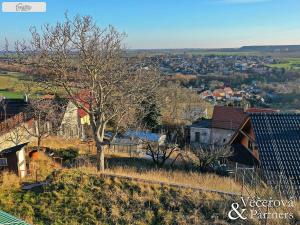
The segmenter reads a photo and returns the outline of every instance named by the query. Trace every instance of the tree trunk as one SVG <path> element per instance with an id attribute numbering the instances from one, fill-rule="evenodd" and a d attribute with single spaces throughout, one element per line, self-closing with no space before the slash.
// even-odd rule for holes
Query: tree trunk
<path id="1" fill-rule="evenodd" d="M 103 171 L 105 170 L 104 159 L 105 158 L 104 155 L 104 145 L 100 144 L 102 143 L 98 143 L 96 144 L 97 150 L 97 170 L 98 172 Z"/>
<path id="2" fill-rule="evenodd" d="M 39 136 L 37 139 L 37 150 L 40 151 L 41 142 L 41 138 Z"/>

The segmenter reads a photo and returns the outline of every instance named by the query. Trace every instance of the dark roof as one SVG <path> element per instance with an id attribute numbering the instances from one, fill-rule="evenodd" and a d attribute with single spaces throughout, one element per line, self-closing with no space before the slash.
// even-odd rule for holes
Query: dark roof
<path id="1" fill-rule="evenodd" d="M 2 99 L 0 102 L 0 122 L 4 121 L 5 119 L 5 112 L 6 111 L 6 119 L 10 118 L 24 111 L 26 106 L 27 106 L 27 102 L 21 99 Z M 4 110 L 3 106 L 5 106 L 6 109 L 4 112 Z"/>
<path id="2" fill-rule="evenodd" d="M 0 155 L 3 155 L 15 153 L 20 150 L 30 142 L 26 142 L 28 143 L 25 143 L 9 148 L 2 150 L 0 150 Z"/>
<path id="3" fill-rule="evenodd" d="M 284 187 L 294 186 L 297 196 L 300 197 L 300 124 L 300 114 L 261 113 L 250 114 L 251 121 L 254 131 L 259 151 L 259 156 L 261 167 L 266 178 L 270 183 L 281 180 Z M 280 178 L 277 176 L 281 173 Z"/>
<path id="4" fill-rule="evenodd" d="M 276 109 L 262 108 L 250 108 L 245 111 L 248 113 L 275 113 L 281 111 Z"/>
<path id="5" fill-rule="evenodd" d="M 212 126 L 213 128 L 217 128 L 229 130 L 235 130 L 239 128 L 244 120 L 246 119 L 247 115 L 244 111 L 243 108 L 230 107 L 226 106 L 215 106 L 214 108 L 212 120 Z"/>
<path id="6" fill-rule="evenodd" d="M 202 119 L 204 120 L 200 120 L 192 124 L 190 127 L 206 128 L 211 128 L 212 120 L 210 119 Z"/>

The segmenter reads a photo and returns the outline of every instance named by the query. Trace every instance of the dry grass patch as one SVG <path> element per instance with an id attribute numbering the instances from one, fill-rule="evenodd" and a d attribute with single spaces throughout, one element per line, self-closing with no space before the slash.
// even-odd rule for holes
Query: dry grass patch
<path id="1" fill-rule="evenodd" d="M 67 139 L 63 137 L 55 136 L 51 136 L 46 138 L 42 141 L 42 146 L 45 147 L 53 149 L 61 149 L 72 148 L 76 148 L 78 149 L 80 154 L 96 154 L 96 150 L 95 146 L 93 142 L 87 143 L 83 142 L 79 139 L 75 138 L 71 138 Z M 29 146 L 36 146 L 38 142 L 34 141 L 32 142 L 31 142 Z"/>
<path id="2" fill-rule="evenodd" d="M 0 174 L 0 192 L 7 190 L 16 189 L 20 187 L 20 180 L 18 176 L 14 173 L 6 171 L 5 171 Z"/>
<path id="3" fill-rule="evenodd" d="M 169 171 L 161 169 L 157 169 L 142 171 L 137 171 L 132 168 L 120 167 L 116 167 L 112 169 L 107 168 L 103 174 L 111 174 L 120 176 L 124 176 L 152 181 L 169 183 L 181 185 L 187 185 L 194 188 L 198 188 L 214 190 L 225 192 L 231 192 L 239 194 L 241 190 L 241 186 L 237 183 L 235 183 L 233 179 L 212 174 L 200 174 L 196 172 L 185 172 L 176 170 L 174 171 Z M 96 168 L 91 166 L 92 167 L 81 167 L 77 169 L 90 174 L 97 174 Z"/>

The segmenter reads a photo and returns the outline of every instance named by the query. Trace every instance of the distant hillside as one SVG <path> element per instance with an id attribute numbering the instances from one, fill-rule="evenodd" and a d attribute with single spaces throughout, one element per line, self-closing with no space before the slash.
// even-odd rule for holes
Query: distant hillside
<path id="1" fill-rule="evenodd" d="M 271 45 L 269 46 L 244 46 L 238 49 L 238 51 L 245 52 L 253 51 L 260 52 L 300 52 L 300 45 Z"/>
<path id="2" fill-rule="evenodd" d="M 219 53 L 228 53 L 226 54 L 235 53 L 239 54 L 242 53 L 249 53 L 253 52 L 260 53 L 295 53 L 300 54 L 300 45 L 267 45 L 265 46 L 243 46 L 239 48 L 213 48 L 209 49 L 201 48 L 193 48 L 171 49 L 131 49 L 127 51 L 128 54 L 133 55 L 139 54 L 141 53 L 145 53 L 153 55 L 164 54 L 187 54 L 185 53 L 192 54 L 205 54 L 210 53 L 214 54 Z"/>

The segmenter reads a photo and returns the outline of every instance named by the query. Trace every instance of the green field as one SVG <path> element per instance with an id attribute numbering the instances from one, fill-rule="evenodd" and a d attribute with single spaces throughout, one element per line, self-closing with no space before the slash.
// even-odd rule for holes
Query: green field
<path id="1" fill-rule="evenodd" d="M 13 92 L 2 90 L 0 90 L 0 97 L 4 97 L 10 99 L 23 99 L 24 97 L 23 95 L 19 93 Z"/>
<path id="2" fill-rule="evenodd" d="M 12 99 L 22 99 L 23 97 L 24 96 L 20 93 L 21 91 L 22 79 L 24 79 L 25 74 L 14 72 L 0 72 L 0 97 L 4 97 Z"/>
<path id="3" fill-rule="evenodd" d="M 30 88 L 30 92 L 31 94 L 35 94 L 42 93 L 43 91 L 39 84 L 31 80 L 29 75 L 23 74 L 25 73 L 13 72 L 5 72 L 0 70 L 0 96 L 15 99 L 23 98 L 23 93 L 28 92 L 28 88 Z"/>
<path id="4" fill-rule="evenodd" d="M 274 64 L 269 64 L 268 66 L 275 68 L 283 68 L 287 69 L 300 70 L 300 58 L 283 58 L 280 63 Z"/>

